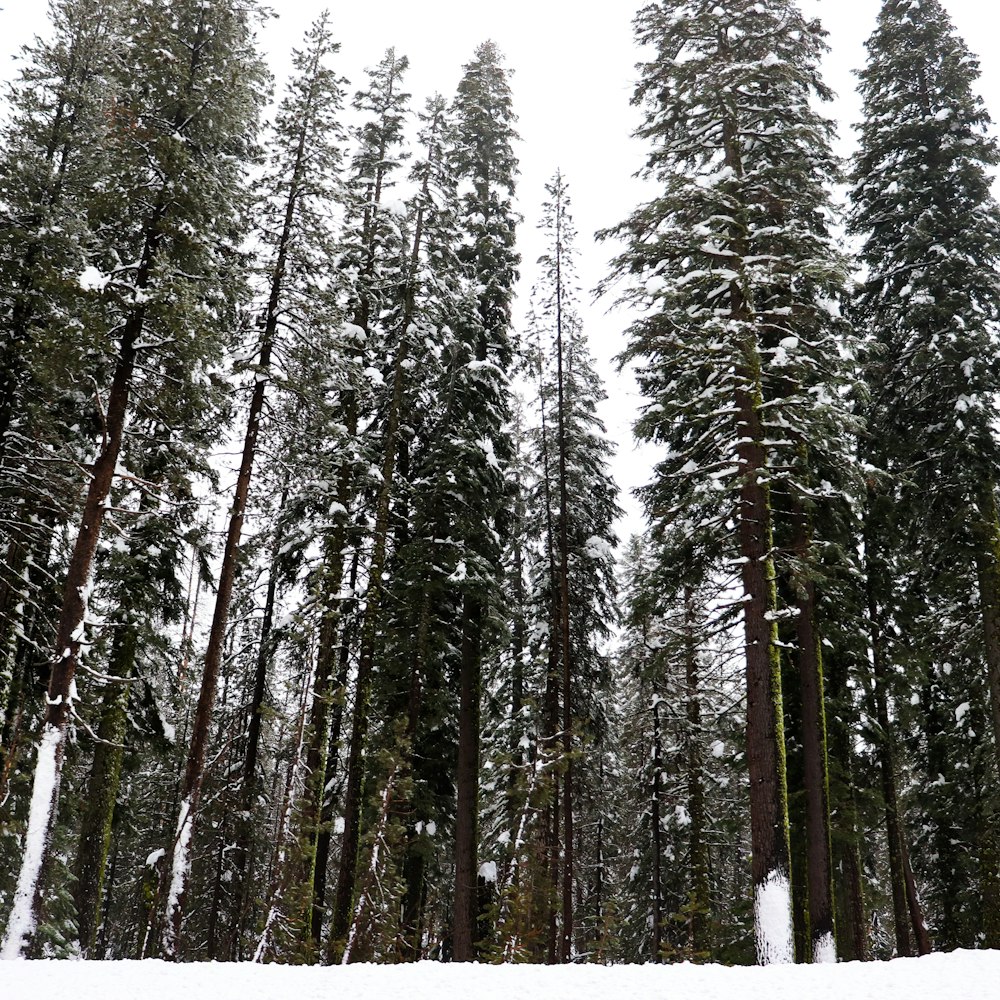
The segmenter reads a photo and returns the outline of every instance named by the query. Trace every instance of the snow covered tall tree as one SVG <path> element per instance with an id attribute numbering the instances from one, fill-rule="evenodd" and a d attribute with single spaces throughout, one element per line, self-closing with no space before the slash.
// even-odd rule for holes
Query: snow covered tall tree
<path id="1" fill-rule="evenodd" d="M 855 306 L 858 320 L 870 338 L 865 369 L 873 393 L 869 413 L 873 462 L 893 475 L 905 521 L 901 528 L 921 555 L 920 584 L 926 600 L 943 608 L 967 604 L 969 590 L 975 588 L 980 646 L 973 658 L 982 664 L 996 765 L 990 785 L 995 798 L 1000 777 L 1000 525 L 996 495 L 1000 473 L 1000 452 L 994 420 L 999 383 L 997 322 L 1000 317 L 1000 209 L 990 193 L 990 171 L 1000 160 L 996 143 L 987 135 L 990 119 L 975 90 L 980 69 L 938 0 L 886 0 L 868 45 L 869 62 L 860 79 L 865 108 L 860 150 L 854 163 L 853 228 L 863 239 L 862 258 L 869 272 Z M 995 897 L 997 871 L 984 871 L 983 898 Z M 978 702 L 971 681 L 952 709 Z"/>
<path id="2" fill-rule="evenodd" d="M 155 400 L 156 393 L 201 392 L 233 327 L 239 282 L 233 270 L 244 227 L 243 168 L 256 127 L 262 72 L 252 45 L 253 8 L 245 4 L 178 1 L 158 6 L 142 6 L 131 15 L 129 57 L 118 62 L 103 142 L 111 151 L 104 177 L 91 202 L 89 263 L 78 279 L 101 302 L 100 317 L 91 319 L 94 350 L 102 352 L 104 383 L 96 394 L 101 430 L 65 580 L 61 612 L 52 651 L 48 701 L 33 788 L 31 816 L 15 904 L 4 941 L 4 955 L 22 954 L 29 946 L 41 904 L 37 892 L 39 874 L 46 861 L 70 719 L 76 695 L 75 676 L 85 636 L 93 566 L 135 391 Z"/>
<path id="3" fill-rule="evenodd" d="M 501 561 L 506 523 L 503 465 L 510 457 L 508 372 L 513 359 L 510 339 L 511 305 L 519 258 L 514 246 L 517 217 L 512 205 L 518 165 L 513 149 L 515 117 L 507 74 L 497 45 L 489 41 L 480 45 L 465 69 L 454 104 L 455 138 L 453 170 L 466 188 L 461 205 L 463 240 L 459 258 L 478 288 L 477 322 L 460 331 L 468 360 L 456 373 L 453 443 L 461 453 L 456 488 L 464 502 L 452 530 L 461 544 L 463 618 L 459 680 L 460 697 L 455 846 L 454 957 L 460 961 L 473 961 L 477 937 L 477 840 L 479 800 L 480 700 L 487 615 L 501 581 Z"/>
<path id="4" fill-rule="evenodd" d="M 541 554 L 535 576 L 547 675 L 546 692 L 535 693 L 550 706 L 544 724 L 551 756 L 559 760 L 561 829 L 550 829 L 551 846 L 561 845 L 551 864 L 560 884 L 551 888 L 561 898 L 555 959 L 570 962 L 575 951 L 574 911 L 581 881 L 574 870 L 577 844 L 590 846 L 574 826 L 574 815 L 581 808 L 575 773 L 579 768 L 579 786 L 593 788 L 590 766 L 595 747 L 606 735 L 603 706 L 610 673 L 601 647 L 614 624 L 613 551 L 617 542 L 612 526 L 618 514 L 617 489 L 608 472 L 611 450 L 596 408 L 605 398 L 580 321 L 576 269 L 576 238 L 567 183 L 559 171 L 548 184 L 539 225 L 545 236 L 545 251 L 538 261 L 540 276 L 535 288 L 530 334 L 539 342 L 530 345 L 538 380 L 538 425 L 533 430 L 532 456 L 536 480 L 531 489 L 532 547 Z"/>
<path id="5" fill-rule="evenodd" d="M 811 99 L 830 96 L 817 74 L 824 33 L 789 0 L 765 6 L 748 0 L 664 0 L 641 11 L 636 20 L 638 40 L 656 50 L 654 60 L 644 65 L 635 99 L 647 116 L 638 134 L 653 145 L 646 172 L 663 190 L 614 231 L 627 244 L 615 267 L 619 276 L 633 276 L 636 286 L 624 296 L 643 316 L 632 326 L 625 359 L 641 360 L 639 382 L 648 402 L 637 433 L 667 447 L 647 496 L 650 512 L 686 536 L 687 560 L 707 574 L 734 559 L 742 575 L 747 681 L 747 755 L 750 771 L 757 948 L 760 962 L 792 961 L 788 824 L 771 493 L 777 467 L 783 488 L 804 499 L 814 496 L 811 451 L 831 447 L 823 431 L 836 423 L 838 409 L 828 373 L 840 367 L 830 306 L 845 281 L 845 268 L 827 233 L 829 204 L 826 186 L 835 176 L 830 124 L 812 109 Z M 816 958 L 832 953 L 832 925 L 813 927 Z"/>
<path id="6" fill-rule="evenodd" d="M 170 869 L 172 874 L 164 919 L 163 951 L 167 957 L 177 957 L 189 856 L 203 780 L 210 726 L 236 576 L 240 545 L 268 386 L 276 358 L 280 358 L 279 325 L 288 325 L 289 315 L 301 320 L 332 276 L 320 272 L 329 258 L 330 242 L 326 212 L 340 157 L 341 128 L 338 117 L 342 107 L 341 81 L 326 63 L 338 49 L 324 16 L 308 31 L 303 50 L 293 53 L 294 76 L 277 116 L 263 215 L 262 238 L 269 252 L 265 269 L 267 286 L 260 324 L 260 336 L 241 459 L 224 546 L 213 617 L 206 650 L 200 691 L 181 792 L 179 816 Z"/>

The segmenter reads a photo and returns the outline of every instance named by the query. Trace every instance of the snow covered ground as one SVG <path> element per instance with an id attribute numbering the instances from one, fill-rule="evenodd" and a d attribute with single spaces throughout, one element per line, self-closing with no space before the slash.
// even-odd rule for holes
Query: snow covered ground
<path id="1" fill-rule="evenodd" d="M 156 961 L 115 963 L 55 962 L 0 962 L 0 996 L 5 1000 L 32 1000 L 43 997 L 71 997 L 75 1000 L 992 1000 L 1000 997 L 1000 952 L 959 952 L 883 963 L 731 969 L 714 966 L 643 966 L 550 968 L 522 966 L 469 966 L 423 963 L 415 966 L 322 968 L 211 964 L 171 965 Z"/>

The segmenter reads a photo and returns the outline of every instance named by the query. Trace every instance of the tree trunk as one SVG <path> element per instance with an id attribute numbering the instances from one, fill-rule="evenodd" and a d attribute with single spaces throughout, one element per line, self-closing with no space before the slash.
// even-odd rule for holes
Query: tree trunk
<path id="1" fill-rule="evenodd" d="M 791 890 L 780 661 L 775 620 L 777 606 L 774 571 L 769 490 L 762 478 L 767 472 L 760 417 L 760 366 L 756 345 L 748 341 L 745 350 L 749 388 L 737 391 L 740 444 L 738 450 L 743 472 L 738 519 L 745 603 L 744 608 L 747 697 L 747 756 L 750 784 L 752 872 L 755 894 L 755 932 L 757 957 L 760 964 L 793 962 L 794 956 L 791 920 Z"/>
<path id="2" fill-rule="evenodd" d="M 1000 525 L 994 483 L 988 482 L 977 499 L 978 517 L 976 525 L 977 540 L 976 559 L 982 614 L 984 641 L 988 673 L 992 729 L 997 766 L 997 780 L 994 784 L 1000 784 Z"/>
<path id="3" fill-rule="evenodd" d="M 315 949 L 321 945 L 322 927 L 326 911 L 327 880 L 333 831 L 336 794 L 331 785 L 335 773 L 333 769 L 339 760 L 350 663 L 350 653 L 356 633 L 357 623 L 353 616 L 349 617 L 345 609 L 342 613 L 338 672 L 334 691 L 329 743 L 326 756 L 326 785 L 320 819 L 320 826 L 316 841 L 312 894 L 313 907 L 310 931 Z M 353 594 L 356 585 L 359 566 L 359 552 L 355 548 L 350 573 L 350 589 Z"/>
<path id="4" fill-rule="evenodd" d="M 362 624 L 352 733 L 344 807 L 344 831 L 338 880 L 333 912 L 330 951 L 331 962 L 336 965 L 343 959 L 356 886 L 363 788 L 363 755 L 369 722 L 368 715 L 370 693 L 385 587 L 384 575 L 388 552 L 388 536 L 400 449 L 401 429 L 408 388 L 407 373 L 411 346 L 408 339 L 415 309 L 416 277 L 423 237 L 424 208 L 416 216 L 404 307 L 392 377 L 392 393 L 387 414 L 380 485 L 378 491 L 365 609 Z M 368 302 L 362 301 L 361 326 L 367 325 Z M 376 205 L 381 197 L 381 171 L 372 202 Z M 425 179 L 422 190 L 425 198 L 429 195 L 429 182 Z"/>
<path id="5" fill-rule="evenodd" d="M 804 579 L 793 581 L 797 591 L 796 606 L 797 658 L 801 705 L 804 787 L 806 798 L 807 870 L 810 939 L 810 960 L 815 963 L 835 963 L 837 959 L 832 874 L 827 741 L 825 699 L 820 639 L 816 626 L 817 607 L 815 582 L 810 578 L 807 563 L 811 543 L 807 519 L 793 499 L 794 542 L 793 548 L 805 571 Z"/>
<path id="6" fill-rule="evenodd" d="M 339 689 L 332 685 L 335 667 L 340 660 L 338 638 L 344 639 L 343 631 L 339 629 L 340 609 L 336 607 L 344 580 L 344 551 L 347 537 L 346 524 L 341 524 L 335 531 L 324 560 L 322 591 L 322 620 L 320 625 L 316 672 L 308 732 L 305 765 L 306 780 L 300 807 L 302 817 L 305 867 L 304 882 L 308 886 L 309 913 L 303 927 L 307 932 L 309 946 L 318 954 L 323 916 L 317 861 L 326 799 L 330 744 L 330 723 L 333 705 Z M 339 495 L 342 504 L 346 494 L 342 490 Z"/>
<path id="7" fill-rule="evenodd" d="M 852 742 L 855 725 L 843 716 L 854 695 L 847 689 L 847 671 L 842 657 L 827 658 L 825 673 L 831 705 L 836 707 L 830 718 L 830 746 L 831 772 L 835 779 L 831 784 L 831 810 L 838 818 L 836 835 L 832 841 L 834 869 L 841 872 L 837 893 L 838 955 L 842 961 L 868 961 L 868 922 L 866 918 L 861 853 L 861 827 L 859 818 Z"/>
<path id="8" fill-rule="evenodd" d="M 708 848 L 705 839 L 705 803 L 704 766 L 701 745 L 701 701 L 698 651 L 694 628 L 694 608 L 691 594 L 688 589 L 685 593 L 685 702 L 687 726 L 686 753 L 688 808 L 690 821 L 689 838 L 691 884 L 689 899 L 690 912 L 689 935 L 689 948 L 693 961 L 704 960 L 710 953 L 708 934 L 710 911 Z"/>
<path id="9" fill-rule="evenodd" d="M 477 958 L 476 948 L 478 871 L 477 860 L 479 788 L 480 709 L 483 609 L 478 597 L 466 596 L 463 609 L 464 618 L 459 685 L 460 696 L 458 754 L 456 776 L 455 876 L 453 910 L 453 961 L 470 962 Z"/>
<path id="10" fill-rule="evenodd" d="M 257 651 L 239 798 L 233 877 L 237 901 L 237 912 L 232 931 L 230 953 L 237 962 L 243 959 L 243 938 L 253 896 L 251 875 L 253 870 L 255 840 L 253 819 L 260 788 L 258 765 L 267 682 L 274 652 L 272 634 L 277 588 L 276 560 L 283 540 L 283 535 L 276 535 L 271 549 L 269 574 Z M 279 502 L 278 515 L 279 519 L 287 501 L 288 491 L 287 479 Z"/>
<path id="11" fill-rule="evenodd" d="M 117 683 L 111 683 L 105 692 L 93 764 L 87 786 L 75 869 L 77 878 L 75 895 L 81 951 L 84 958 L 90 958 L 96 943 L 104 894 L 104 881 L 123 758 L 130 684 L 135 664 L 138 637 L 135 625 L 120 623 L 116 631 L 109 672 L 112 677 L 122 679 Z"/>
<path id="12" fill-rule="evenodd" d="M 306 138 L 310 119 L 307 114 L 302 121 L 285 205 L 284 218 L 271 277 L 255 382 L 249 409 L 242 456 L 222 558 L 215 607 L 207 644 L 201 684 L 181 794 L 181 806 L 173 848 L 172 875 L 162 933 L 162 952 L 165 959 L 173 960 L 179 957 L 189 861 L 189 848 L 194 829 L 204 776 L 205 758 L 240 551 L 240 545 L 273 351 L 275 345 L 285 284 L 287 262 L 306 165 Z"/>
<path id="13" fill-rule="evenodd" d="M 896 780 L 895 743 L 889 712 L 889 671 L 882 627 L 882 618 L 876 590 L 877 543 L 872 511 L 873 492 L 869 487 L 869 509 L 866 515 L 865 532 L 866 566 L 866 589 L 871 637 L 872 687 L 878 733 L 876 745 L 884 803 L 897 955 L 902 958 L 912 955 L 914 938 L 920 955 L 930 953 L 932 946 L 910 869 L 905 829 L 900 812 Z"/>

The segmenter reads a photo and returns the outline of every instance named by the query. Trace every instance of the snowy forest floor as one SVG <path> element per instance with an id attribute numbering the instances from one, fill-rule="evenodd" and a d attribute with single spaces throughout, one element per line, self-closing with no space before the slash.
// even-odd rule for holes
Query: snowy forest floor
<path id="1" fill-rule="evenodd" d="M 1000 995 L 1000 952 L 961 952 L 881 963 L 755 968 L 729 968 L 717 966 L 577 966 L 567 967 L 452 965 L 433 963 L 393 966 L 354 965 L 344 968 L 235 964 L 168 964 L 161 962 L 0 962 L 0 995 L 6 1000 L 29 1000 L 40 997 L 71 997 L 75 1000 L 361 1000 L 570 1000 L 861 1000 L 987 1000 Z"/>

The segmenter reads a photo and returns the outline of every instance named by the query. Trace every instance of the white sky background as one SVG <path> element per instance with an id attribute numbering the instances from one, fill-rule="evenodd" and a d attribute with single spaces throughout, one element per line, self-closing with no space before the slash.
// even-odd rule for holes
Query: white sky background
<path id="1" fill-rule="evenodd" d="M 541 247 L 534 228 L 547 182 L 558 166 L 568 180 L 578 232 L 585 326 L 606 378 L 610 397 L 603 412 L 611 436 L 619 446 L 614 470 L 628 514 L 622 535 L 639 528 L 638 506 L 628 493 L 648 480 L 655 453 L 634 448 L 630 429 L 638 401 L 629 378 L 617 375 L 610 360 L 621 350 L 627 317 L 590 304 L 590 291 L 605 274 L 612 247 L 593 243 L 593 232 L 622 220 L 643 197 L 643 187 L 631 177 L 643 163 L 644 147 L 630 137 L 639 115 L 630 105 L 638 53 L 632 41 L 631 19 L 641 0 L 595 4 L 589 11 L 579 0 L 518 0 L 486 4 L 468 0 L 384 0 L 345 4 L 320 0 L 274 0 L 279 18 L 268 23 L 261 40 L 280 88 L 287 71 L 289 48 L 298 45 L 307 26 L 325 6 L 332 8 L 334 32 L 343 45 L 336 68 L 351 81 L 350 94 L 364 83 L 364 67 L 375 65 L 389 46 L 411 58 L 407 82 L 415 110 L 436 90 L 451 98 L 467 62 L 480 42 L 492 38 L 507 56 L 521 138 L 519 200 L 524 219 L 520 238 L 523 263 L 518 314 L 526 305 Z M 840 123 L 843 155 L 854 149 L 850 126 L 861 116 L 851 71 L 865 64 L 864 42 L 874 27 L 880 0 L 799 0 L 806 13 L 821 17 L 830 35 L 825 79 L 840 95 L 827 112 Z M 46 5 L 38 0 L 0 0 L 0 81 L 17 75 L 15 55 L 23 43 L 46 28 Z M 943 0 L 973 52 L 987 54 L 1000 22 L 994 0 Z M 994 116 L 1000 120 L 1000 61 L 984 61 L 980 90 Z"/>

